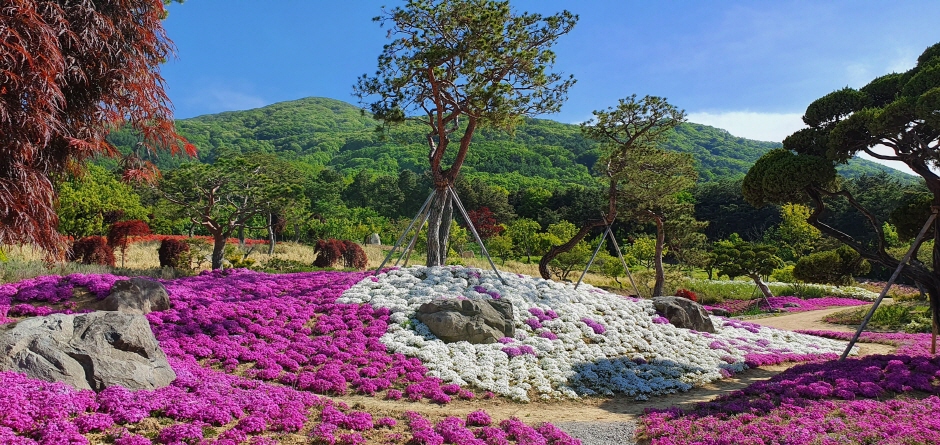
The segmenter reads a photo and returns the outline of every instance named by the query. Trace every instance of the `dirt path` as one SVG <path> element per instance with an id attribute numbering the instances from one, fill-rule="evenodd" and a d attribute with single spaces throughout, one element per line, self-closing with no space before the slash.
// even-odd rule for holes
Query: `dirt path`
<path id="1" fill-rule="evenodd" d="M 846 307 L 836 307 L 821 310 L 801 312 L 751 319 L 746 321 L 758 324 L 779 329 L 792 331 L 801 330 L 824 330 L 846 332 L 855 332 L 856 326 L 830 324 L 823 321 L 823 318 L 828 315 L 850 309 Z"/>
<path id="2" fill-rule="evenodd" d="M 768 366 L 744 371 L 731 378 L 720 380 L 682 393 L 654 397 L 651 401 L 639 402 L 628 396 L 584 398 L 580 400 L 520 403 L 503 400 L 454 401 L 444 406 L 421 403 L 382 400 L 366 396 L 334 397 L 335 400 L 346 402 L 351 407 L 367 410 L 375 415 L 385 413 L 391 414 L 409 410 L 419 412 L 430 417 L 463 416 L 472 411 L 484 409 L 495 419 L 517 417 L 528 423 L 549 422 L 632 422 L 648 408 L 666 408 L 672 406 L 690 408 L 698 402 L 707 401 L 762 380 L 768 379 L 798 363 L 789 363 L 775 366 Z M 822 317 L 846 308 L 827 309 L 749 320 L 748 321 L 766 326 L 788 330 L 812 329 L 854 331 L 853 327 L 827 324 L 821 321 Z M 891 346 L 865 343 L 860 345 L 860 355 L 885 354 L 895 351 Z"/>

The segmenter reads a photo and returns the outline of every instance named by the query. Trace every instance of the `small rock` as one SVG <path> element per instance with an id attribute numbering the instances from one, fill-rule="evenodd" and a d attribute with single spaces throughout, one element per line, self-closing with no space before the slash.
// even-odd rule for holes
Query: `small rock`
<path id="1" fill-rule="evenodd" d="M 666 318 L 675 326 L 680 328 L 691 329 L 696 331 L 714 333 L 715 330 L 710 318 L 702 305 L 685 298 L 670 296 L 652 298 L 652 302 L 656 310 Z"/>
<path id="2" fill-rule="evenodd" d="M 713 307 L 710 311 L 706 311 L 713 315 L 727 317 L 731 315 L 730 312 L 722 308 L 717 307 Z"/>
<path id="3" fill-rule="evenodd" d="M 115 282 L 111 289 L 109 296 L 95 304 L 94 309 L 105 311 L 117 311 L 130 314 L 139 314 L 144 315 L 153 311 L 162 311 L 170 308 L 168 294 L 164 286 L 158 282 L 136 277 L 128 280 L 123 280 Z"/>
<path id="4" fill-rule="evenodd" d="M 514 325 L 512 307 L 510 303 L 498 300 L 439 300 L 421 305 L 416 314 L 416 318 L 427 326 L 432 333 L 446 343 L 462 341 L 467 341 L 473 344 L 483 344 L 496 343 L 501 337 L 514 337 Z"/>

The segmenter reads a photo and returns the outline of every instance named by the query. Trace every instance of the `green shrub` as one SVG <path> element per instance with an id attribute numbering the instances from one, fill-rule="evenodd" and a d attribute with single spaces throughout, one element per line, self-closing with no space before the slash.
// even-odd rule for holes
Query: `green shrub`
<path id="1" fill-rule="evenodd" d="M 842 246 L 837 249 L 814 253 L 799 259 L 793 269 L 793 277 L 799 280 L 814 283 L 845 285 L 851 284 L 854 280 L 853 276 L 867 273 L 870 269 L 870 264 L 859 256 L 857 252 L 846 246 Z"/>
<path id="2" fill-rule="evenodd" d="M 830 289 L 826 287 L 800 282 L 793 282 L 775 293 L 775 295 L 782 296 L 794 296 L 805 299 L 821 298 L 826 297 L 831 295 Z"/>
<path id="3" fill-rule="evenodd" d="M 770 278 L 771 281 L 786 283 L 793 283 L 797 281 L 793 275 L 794 265 L 788 265 L 784 267 L 779 269 L 776 269 L 771 273 Z"/>

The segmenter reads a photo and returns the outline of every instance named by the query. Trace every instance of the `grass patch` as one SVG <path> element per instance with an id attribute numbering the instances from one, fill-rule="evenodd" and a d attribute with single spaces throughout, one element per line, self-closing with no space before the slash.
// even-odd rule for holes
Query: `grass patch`
<path id="1" fill-rule="evenodd" d="M 931 333 L 931 320 L 929 308 L 926 304 L 906 303 L 879 304 L 868 324 L 868 328 L 880 331 L 902 331 L 910 333 Z M 871 306 L 865 306 L 858 308 L 852 308 L 829 315 L 824 319 L 827 323 L 850 325 L 860 325 Z"/>

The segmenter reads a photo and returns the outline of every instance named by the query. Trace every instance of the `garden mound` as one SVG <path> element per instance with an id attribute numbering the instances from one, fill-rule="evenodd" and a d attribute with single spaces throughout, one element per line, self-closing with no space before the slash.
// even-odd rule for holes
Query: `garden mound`
<path id="1" fill-rule="evenodd" d="M 714 316 L 715 334 L 677 328 L 657 313 L 651 301 L 619 296 L 584 284 L 575 290 L 573 285 L 513 274 L 503 274 L 462 267 L 414 267 L 389 271 L 363 280 L 343 293 L 338 302 L 370 305 L 391 311 L 388 332 L 380 338 L 389 351 L 420 359 L 432 375 L 455 385 L 476 387 L 518 400 L 574 398 L 597 394 L 607 395 L 626 394 L 642 401 L 652 396 L 676 393 L 725 377 L 752 366 L 828 358 L 845 349 L 843 343 Z M 419 307 L 434 300 L 497 299 L 512 303 L 517 328 L 515 338 L 503 338 L 496 344 L 444 343 L 414 317 Z"/>

